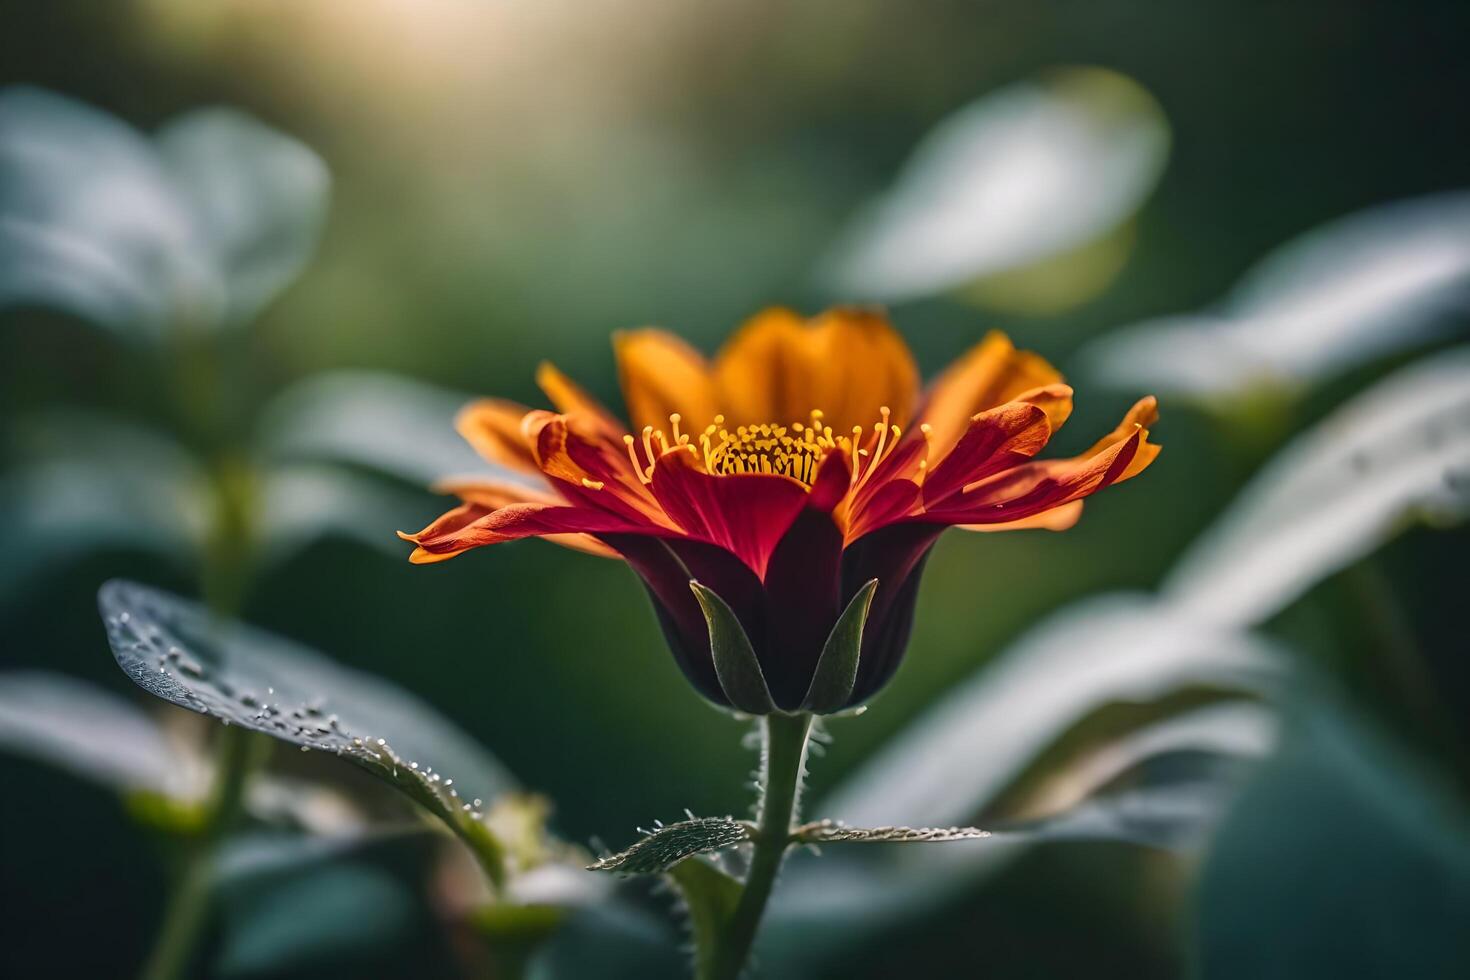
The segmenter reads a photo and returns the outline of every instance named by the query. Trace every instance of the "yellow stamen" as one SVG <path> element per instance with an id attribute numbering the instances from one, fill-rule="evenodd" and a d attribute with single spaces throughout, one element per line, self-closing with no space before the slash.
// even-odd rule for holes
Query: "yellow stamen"
<path id="1" fill-rule="evenodd" d="M 831 452 L 842 449 L 853 461 L 851 484 L 860 485 L 898 442 L 901 430 L 890 423 L 891 411 L 885 406 L 867 441 L 863 426 L 854 426 L 850 434 L 836 435 L 824 421 L 824 413 L 817 409 L 810 413 L 811 424 L 795 421 L 788 426 L 773 422 L 736 426 L 733 432 L 725 427 L 725 417 L 719 414 L 697 437 L 698 448 L 691 444 L 694 437 L 680 428 L 684 417 L 674 412 L 669 417 L 673 439 L 651 425 L 643 428 L 640 439 L 632 435 L 623 436 L 632 466 L 643 484 L 650 484 L 658 458 L 672 449 L 686 448 L 702 461 L 705 471 L 715 475 L 751 473 L 782 474 L 810 486 L 815 479 L 822 460 Z M 641 443 L 644 458 L 636 451 Z"/>
<path id="2" fill-rule="evenodd" d="M 631 464 L 641 483 L 646 484 L 651 483 L 651 479 L 637 459 L 634 437 L 630 434 L 625 434 L 623 438 L 629 457 Z"/>

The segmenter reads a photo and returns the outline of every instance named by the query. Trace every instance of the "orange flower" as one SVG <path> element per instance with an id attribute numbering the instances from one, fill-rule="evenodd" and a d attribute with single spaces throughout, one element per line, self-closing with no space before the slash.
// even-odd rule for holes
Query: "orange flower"
<path id="1" fill-rule="evenodd" d="M 767 310 L 742 327 L 712 362 L 669 333 L 650 329 L 618 334 L 613 341 L 632 430 L 548 363 L 537 378 L 557 413 L 491 399 L 469 405 L 459 417 L 459 430 L 487 458 L 530 480 L 477 480 L 444 485 L 464 502 L 413 536 L 415 562 L 438 561 L 477 547 L 533 536 L 627 561 L 646 583 L 676 658 L 696 688 L 716 703 L 729 704 L 713 668 L 706 622 L 688 583 L 694 578 L 724 599 L 747 633 L 777 707 L 791 711 L 802 702 L 828 634 L 847 603 L 867 581 L 877 579 L 850 705 L 868 699 L 893 675 L 906 644 L 922 565 L 939 533 L 951 525 L 979 531 L 1070 527 L 1079 517 L 1083 497 L 1142 472 L 1160 451 L 1146 437 L 1157 416 L 1154 398 L 1139 400 L 1118 427 L 1078 457 L 1041 461 L 1034 458 L 1071 413 L 1072 390 L 1046 361 L 993 332 L 921 392 L 916 366 L 904 341 L 878 312 L 839 308 L 807 321 L 786 310 Z"/>

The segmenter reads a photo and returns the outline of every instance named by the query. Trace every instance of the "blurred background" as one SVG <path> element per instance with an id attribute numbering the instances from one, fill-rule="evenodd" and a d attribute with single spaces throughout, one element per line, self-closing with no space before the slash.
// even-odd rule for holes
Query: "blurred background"
<path id="1" fill-rule="evenodd" d="M 25 480 L 38 454 L 92 451 L 45 420 L 81 412 L 159 431 L 206 460 L 211 486 L 260 438 L 312 440 L 278 396 L 333 371 L 385 372 L 434 387 L 451 408 L 462 392 L 543 404 L 531 377 L 546 358 L 618 406 L 609 334 L 620 327 L 664 325 L 710 353 L 743 318 L 772 303 L 813 313 L 836 301 L 883 301 L 929 375 L 996 327 L 1060 365 L 1079 394 L 1062 450 L 1083 449 L 1141 393 L 1160 394 L 1162 459 L 1145 477 L 1094 501 L 1067 534 L 946 535 L 928 568 L 912 647 L 896 679 L 862 718 L 832 721 L 833 743 L 811 772 L 817 799 L 1048 614 L 1095 592 L 1156 589 L 1187 548 L 1290 441 L 1393 373 L 1464 342 L 1470 277 L 1470 143 L 1464 128 L 1470 7 L 1454 3 L 812 2 L 629 0 L 131 2 L 0 5 L 0 83 L 47 88 L 149 135 L 196 108 L 230 105 L 315 152 L 331 182 L 317 237 L 249 322 L 159 343 L 104 301 L 0 279 L 0 392 L 7 480 Z M 194 597 L 212 588 L 236 597 L 240 617 L 412 690 L 466 730 L 552 805 L 551 828 L 568 841 L 622 846 L 653 819 L 746 810 L 744 728 L 697 699 L 666 652 L 640 585 L 624 566 L 531 541 L 413 568 L 392 531 L 420 526 L 447 506 L 425 490 L 435 466 L 373 466 L 372 442 L 394 424 L 363 410 L 341 456 L 377 496 L 361 511 L 313 483 L 309 509 L 331 533 L 297 535 L 235 582 L 200 585 L 200 563 L 159 542 L 199 502 L 138 488 L 161 525 L 93 517 L 88 490 L 123 495 L 141 453 L 112 438 L 54 492 L 44 522 L 22 495 L 3 497 L 2 666 L 59 671 L 142 703 L 109 656 L 94 598 L 102 580 L 126 576 Z M 1158 977 L 1271 975 L 1202 960 L 1212 926 L 1195 885 L 1198 862 L 1127 842 L 1058 842 L 1030 850 L 893 938 L 846 937 L 812 976 Z M 1447 864 L 1463 870 L 1470 728 L 1464 527 L 1414 523 L 1412 501 L 1256 621 L 1450 804 Z M 4 757 L 2 972 L 14 976 L 122 975 L 146 955 L 168 880 L 156 844 L 115 794 L 19 756 Z M 1387 859 L 1347 879 L 1381 903 L 1465 908 L 1466 878 L 1432 883 Z M 1250 277 L 1272 250 L 1349 216 L 1371 212 L 1369 222 Z M 1326 975 L 1452 975 L 1463 946 L 1404 970 Z M 1307 805 L 1290 797 L 1256 800 L 1255 819 L 1270 829 Z M 35 201 L 19 165 L 0 171 L 0 202 Z M 1153 343 L 1147 330 L 1236 330 L 1221 348 L 1180 332 Z M 88 222 L 118 202 L 58 191 Z M 1464 439 L 1464 400 L 1446 423 Z M 1414 199 L 1419 210 L 1371 211 Z"/>

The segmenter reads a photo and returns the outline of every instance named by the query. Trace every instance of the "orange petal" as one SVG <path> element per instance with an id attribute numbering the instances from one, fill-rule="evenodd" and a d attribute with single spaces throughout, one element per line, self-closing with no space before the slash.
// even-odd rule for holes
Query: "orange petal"
<path id="1" fill-rule="evenodd" d="M 931 427 L 931 466 L 957 443 L 975 414 L 1014 399 L 1028 391 L 1062 382 L 1062 375 L 1044 359 L 1032 352 L 1017 350 L 1006 335 L 998 331 L 993 331 L 956 361 L 932 383 L 926 395 L 921 416 Z"/>
<path id="2" fill-rule="evenodd" d="M 553 404 L 562 414 L 579 416 L 611 434 L 619 436 L 626 430 L 622 423 L 591 395 L 565 375 L 547 360 L 537 368 L 536 381 Z"/>
<path id="3" fill-rule="evenodd" d="M 962 530 L 981 532 L 992 532 L 1031 529 L 1042 529 L 1056 531 L 1067 530 L 1074 526 L 1081 517 L 1084 505 L 1083 500 L 1076 500 L 1026 518 L 1003 523 L 985 524 L 957 525 Z"/>
<path id="4" fill-rule="evenodd" d="M 1010 523 L 1035 516 L 1088 496 L 1120 480 L 1136 456 L 1143 438 L 1139 429 L 1133 435 L 1094 454 L 1067 459 L 1033 462 L 1017 466 L 968 486 L 962 494 L 952 497 L 936 510 L 926 509 L 923 519 L 953 524 L 995 524 Z"/>
<path id="5" fill-rule="evenodd" d="M 481 399 L 464 407 L 455 418 L 456 430 L 487 460 L 523 472 L 539 473 L 531 448 L 522 430 L 522 421 L 531 410 L 527 407 L 511 401 L 496 399 Z"/>
<path id="6" fill-rule="evenodd" d="M 672 413 L 680 413 L 684 430 L 697 433 L 705 428 L 720 410 L 709 370 L 702 355 L 680 339 L 668 333 L 653 329 L 619 332 L 614 337 L 614 349 L 624 398 L 635 432 L 649 425 L 656 429 L 668 430 Z"/>
<path id="7" fill-rule="evenodd" d="M 790 310 L 772 309 L 753 318 L 732 337 L 715 360 L 714 371 L 721 406 L 731 424 L 774 422 L 785 424 L 806 420 L 813 409 L 821 410 L 832 427 L 841 434 L 856 426 L 870 427 L 880 416 L 880 407 L 890 407 L 893 423 L 904 427 L 911 418 L 918 391 L 918 370 L 905 342 L 879 313 L 855 309 L 835 309 L 805 322 Z"/>
<path id="8" fill-rule="evenodd" d="M 416 534 L 399 533 L 401 537 L 418 545 L 419 549 L 439 559 L 459 554 L 470 549 L 524 538 L 588 534 L 650 534 L 662 531 L 642 522 L 629 521 L 617 514 L 585 507 L 538 503 L 515 503 L 488 512 L 477 504 L 466 504 L 447 513 Z M 422 564 L 426 557 L 410 558 Z"/>
<path id="9" fill-rule="evenodd" d="M 1073 389 L 1066 384 L 1056 383 L 1038 387 L 1016 395 L 1014 400 L 1035 405 L 1045 411 L 1052 433 L 1058 431 L 1071 415 L 1073 408 Z"/>
<path id="10" fill-rule="evenodd" d="M 559 503 L 558 498 L 547 489 L 542 489 L 513 482 L 484 478 L 465 478 L 440 481 L 434 488 L 436 492 L 456 495 L 468 504 L 475 504 L 489 512 L 512 503 L 528 502 L 541 503 Z M 616 552 L 591 535 L 578 533 L 544 535 L 545 540 L 578 551 L 603 557 L 618 557 Z M 461 552 L 436 555 L 419 548 L 409 560 L 419 563 L 443 560 Z"/>
<path id="11" fill-rule="evenodd" d="M 1095 454 L 1118 442 L 1125 440 L 1138 431 L 1142 434 L 1138 450 L 1129 466 L 1119 478 L 1117 482 L 1129 479 L 1139 474 L 1150 465 L 1158 455 L 1161 447 L 1148 441 L 1149 428 L 1157 423 L 1159 416 L 1156 397 L 1146 396 L 1133 405 L 1118 426 L 1110 433 L 1094 445 L 1085 455 Z"/>
<path id="12" fill-rule="evenodd" d="M 547 415 L 527 417 L 536 439 L 536 458 L 543 474 L 551 481 L 561 496 L 574 503 L 619 514 L 626 519 L 667 527 L 672 526 L 648 488 L 644 486 L 634 470 L 622 440 L 598 428 L 590 432 L 579 430 L 579 422 L 586 428 L 584 417 Z"/>
<path id="13" fill-rule="evenodd" d="M 1051 428 L 1045 411 L 1036 404 L 1013 401 L 977 414 L 955 446 L 930 472 L 921 489 L 926 510 L 949 506 L 946 501 L 967 486 L 1005 468 L 1012 467 L 1036 455 L 1050 440 Z"/>

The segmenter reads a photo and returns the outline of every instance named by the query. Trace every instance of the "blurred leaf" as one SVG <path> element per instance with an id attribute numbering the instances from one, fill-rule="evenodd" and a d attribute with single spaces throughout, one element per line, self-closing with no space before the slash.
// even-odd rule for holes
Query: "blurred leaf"
<path id="1" fill-rule="evenodd" d="M 423 702 L 394 686 L 335 663 L 279 637 L 232 622 L 212 618 L 198 604 L 133 584 L 114 581 L 103 586 L 98 600 L 115 657 L 123 669 L 142 689 L 180 706 L 309 749 L 334 753 L 377 775 L 437 815 L 464 838 L 494 878 L 501 873 L 498 844 L 481 819 L 483 802 L 515 787 L 511 776 L 472 740 Z"/>
<path id="2" fill-rule="evenodd" d="M 1186 685 L 1206 685 L 1259 691 L 1276 674 L 1276 655 L 1267 642 L 1212 627 L 1137 596 L 1111 595 L 1084 600 L 1049 618 L 1026 634 L 876 754 L 822 802 L 822 809 L 836 818 L 859 825 L 965 823 L 982 810 L 1043 750 L 1093 710 L 1112 702 L 1150 702 Z"/>
<path id="3" fill-rule="evenodd" d="M 19 462 L 0 482 L 0 510 L 7 516 L 0 524 L 0 603 L 20 598 L 27 588 L 39 585 L 50 567 L 105 548 L 136 548 L 162 554 L 186 566 L 196 558 L 209 520 L 206 478 L 196 461 L 177 444 L 146 429 L 101 416 L 77 412 L 50 414 L 29 419 L 12 433 Z"/>
<path id="4" fill-rule="evenodd" d="M 1271 692 L 1279 679 L 1279 653 L 1262 640 L 1214 627 L 1138 596 L 1113 595 L 1083 601 L 1044 621 L 898 736 L 815 808 L 846 823 L 876 827 L 934 822 L 983 825 L 995 834 L 989 840 L 959 840 L 940 848 L 833 849 L 815 861 L 793 861 L 775 900 L 768 954 L 805 964 L 820 960 L 822 945 L 853 929 L 886 929 L 923 913 L 988 874 L 1037 841 L 1058 838 L 1119 839 L 1165 846 L 1194 845 L 1240 777 L 1242 765 L 1270 745 L 1270 712 L 1259 706 L 1239 703 L 1196 711 L 1188 700 L 1173 719 L 1152 711 L 1128 712 L 1136 727 L 1105 725 L 1080 754 L 1073 745 L 1066 765 L 1038 787 L 1032 767 L 1098 712 L 1161 702 L 1190 687 L 1251 694 Z M 1027 786 L 1025 812 L 992 821 L 987 815 L 1019 786 Z"/>
<path id="5" fill-rule="evenodd" d="M 836 947 L 848 944 L 855 933 L 873 935 L 908 925 L 957 897 L 1037 842 L 1052 840 L 1116 840 L 1193 852 L 1206 837 L 1275 733 L 1271 713 L 1257 705 L 1249 715 L 1216 709 L 1148 728 L 1099 749 L 1099 764 L 1070 771 L 1054 811 L 1030 819 L 996 821 L 988 833 L 965 828 L 921 831 L 897 828 L 858 839 L 874 842 L 934 839 L 949 842 L 939 848 L 885 847 L 824 849 L 820 859 L 792 862 L 775 897 L 771 925 L 761 946 L 762 962 L 781 963 L 780 975 L 804 976 L 816 969 Z"/>
<path id="6" fill-rule="evenodd" d="M 0 306 L 35 305 L 59 309 L 126 335 L 160 336 L 182 306 L 206 311 L 219 305 L 221 285 L 204 257 L 195 253 L 193 218 L 168 182 L 148 140 L 121 120 L 66 97 L 28 86 L 0 89 Z"/>
<path id="7" fill-rule="evenodd" d="M 1389 977 L 1460 978 L 1470 960 L 1470 932 L 1465 929 L 1465 913 L 1470 907 L 1470 815 L 1395 747 L 1336 709 L 1304 704 L 1277 756 L 1265 765 L 1240 794 L 1207 859 L 1198 886 L 1199 975 L 1207 979 L 1332 977 L 1336 980 Z"/>
<path id="8" fill-rule="evenodd" d="M 744 888 L 739 881 L 704 859 L 693 856 L 669 868 L 667 874 L 683 901 L 694 950 L 696 976 L 705 976 L 713 965 L 719 941 L 738 904 Z"/>
<path id="9" fill-rule="evenodd" d="M 123 699 L 90 684 L 58 674 L 38 671 L 10 671 L 0 674 L 0 749 L 54 765 L 78 776 L 125 793 L 141 790 L 177 798 L 194 797 L 203 788 L 190 778 L 189 768 L 151 717 Z"/>
<path id="10" fill-rule="evenodd" d="M 695 855 L 718 851 L 751 839 L 748 824 L 730 817 L 709 818 L 696 818 L 659 827 L 652 831 L 641 831 L 645 836 L 623 851 L 600 859 L 590 866 L 590 870 L 619 872 L 625 874 L 656 874 L 666 871 L 680 862 Z"/>
<path id="11" fill-rule="evenodd" d="M 1274 746 L 1278 732 L 1274 710 L 1261 703 L 1238 701 L 1207 707 L 1153 724 L 1097 746 L 1088 759 L 1056 772 L 1049 796 L 1041 801 L 1042 816 L 994 823 L 997 834 L 1024 834 L 1029 840 L 1120 840 L 1179 850 L 1191 850 L 1199 846 L 1252 768 Z"/>
<path id="12" fill-rule="evenodd" d="M 282 562 L 322 538 L 335 536 L 347 538 L 399 559 L 404 555 L 402 543 L 390 529 L 422 526 L 427 518 L 424 494 L 385 484 L 379 479 L 333 466 L 287 465 L 266 470 L 261 478 L 257 525 L 263 559 L 267 565 Z"/>
<path id="13" fill-rule="evenodd" d="M 1107 335 L 1081 355 L 1099 377 L 1121 387 L 1149 392 L 1214 397 L 1222 409 L 1234 409 L 1233 396 L 1253 387 L 1302 385 L 1461 328 L 1470 304 L 1470 192 L 1452 192 L 1382 205 L 1333 221 L 1276 249 L 1254 266 L 1213 312 L 1156 319 Z"/>
<path id="14" fill-rule="evenodd" d="M 1457 348 L 1411 364 L 1359 396 L 1280 451 L 1209 530 L 1182 557 L 1164 584 L 1163 595 L 1188 613 L 1216 622 L 1250 625 L 1271 617 L 1318 581 L 1367 554 L 1414 516 L 1445 522 L 1463 519 L 1470 507 L 1470 348 Z"/>
<path id="15" fill-rule="evenodd" d="M 1160 178 L 1168 152 L 1169 132 L 1162 111 L 1150 95 L 1131 79 L 1101 68 L 1059 69 L 986 95 L 940 122 L 908 160 L 893 187 L 864 213 L 828 257 L 820 273 L 831 293 L 864 300 L 901 300 L 951 290 L 986 276 L 1019 269 L 1082 247 L 1118 228 L 1140 205 Z"/>
<path id="16" fill-rule="evenodd" d="M 132 338 L 160 338 L 174 327 L 208 328 L 245 321 L 294 277 L 313 249 L 324 210 L 328 181 L 323 163 L 306 147 L 230 109 L 204 110 L 179 119 L 151 141 L 119 119 L 63 96 L 27 86 L 0 90 L 0 306 L 33 305 L 62 310 Z"/>
<path id="17" fill-rule="evenodd" d="M 573 909 L 567 915 L 561 926 L 534 958 L 527 972 L 527 980 L 623 980 L 636 977 L 640 980 L 688 980 L 687 957 L 678 947 L 677 938 L 662 915 L 657 915 L 629 899 L 613 897 L 606 901 Z"/>
<path id="18" fill-rule="evenodd" d="M 449 475 L 503 473 L 477 455 L 455 431 L 454 418 L 471 397 L 386 373 L 342 371 L 312 377 L 288 389 L 268 407 L 261 429 L 261 443 L 267 453 L 277 457 L 346 463 L 374 469 L 415 485 L 425 486 Z"/>
<path id="19" fill-rule="evenodd" d="M 991 832 L 972 827 L 926 828 L 898 827 L 857 828 L 835 821 L 826 820 L 804 825 L 796 830 L 794 836 L 798 842 L 806 844 L 850 843 L 944 842 L 987 838 L 991 836 Z"/>
<path id="20" fill-rule="evenodd" d="M 326 212 L 331 179 L 322 160 L 305 145 L 235 110 L 218 107 L 189 112 L 161 128 L 154 141 L 178 194 L 191 205 L 196 234 L 213 259 L 226 288 L 226 321 L 237 324 L 249 319 L 295 279 L 313 253 Z"/>
<path id="21" fill-rule="evenodd" d="M 244 837 L 227 842 L 215 865 L 224 929 L 215 969 L 223 978 L 314 977 L 324 974 L 454 976 L 439 926 L 430 919 L 424 893 L 435 839 L 422 831 L 346 838 Z"/>

